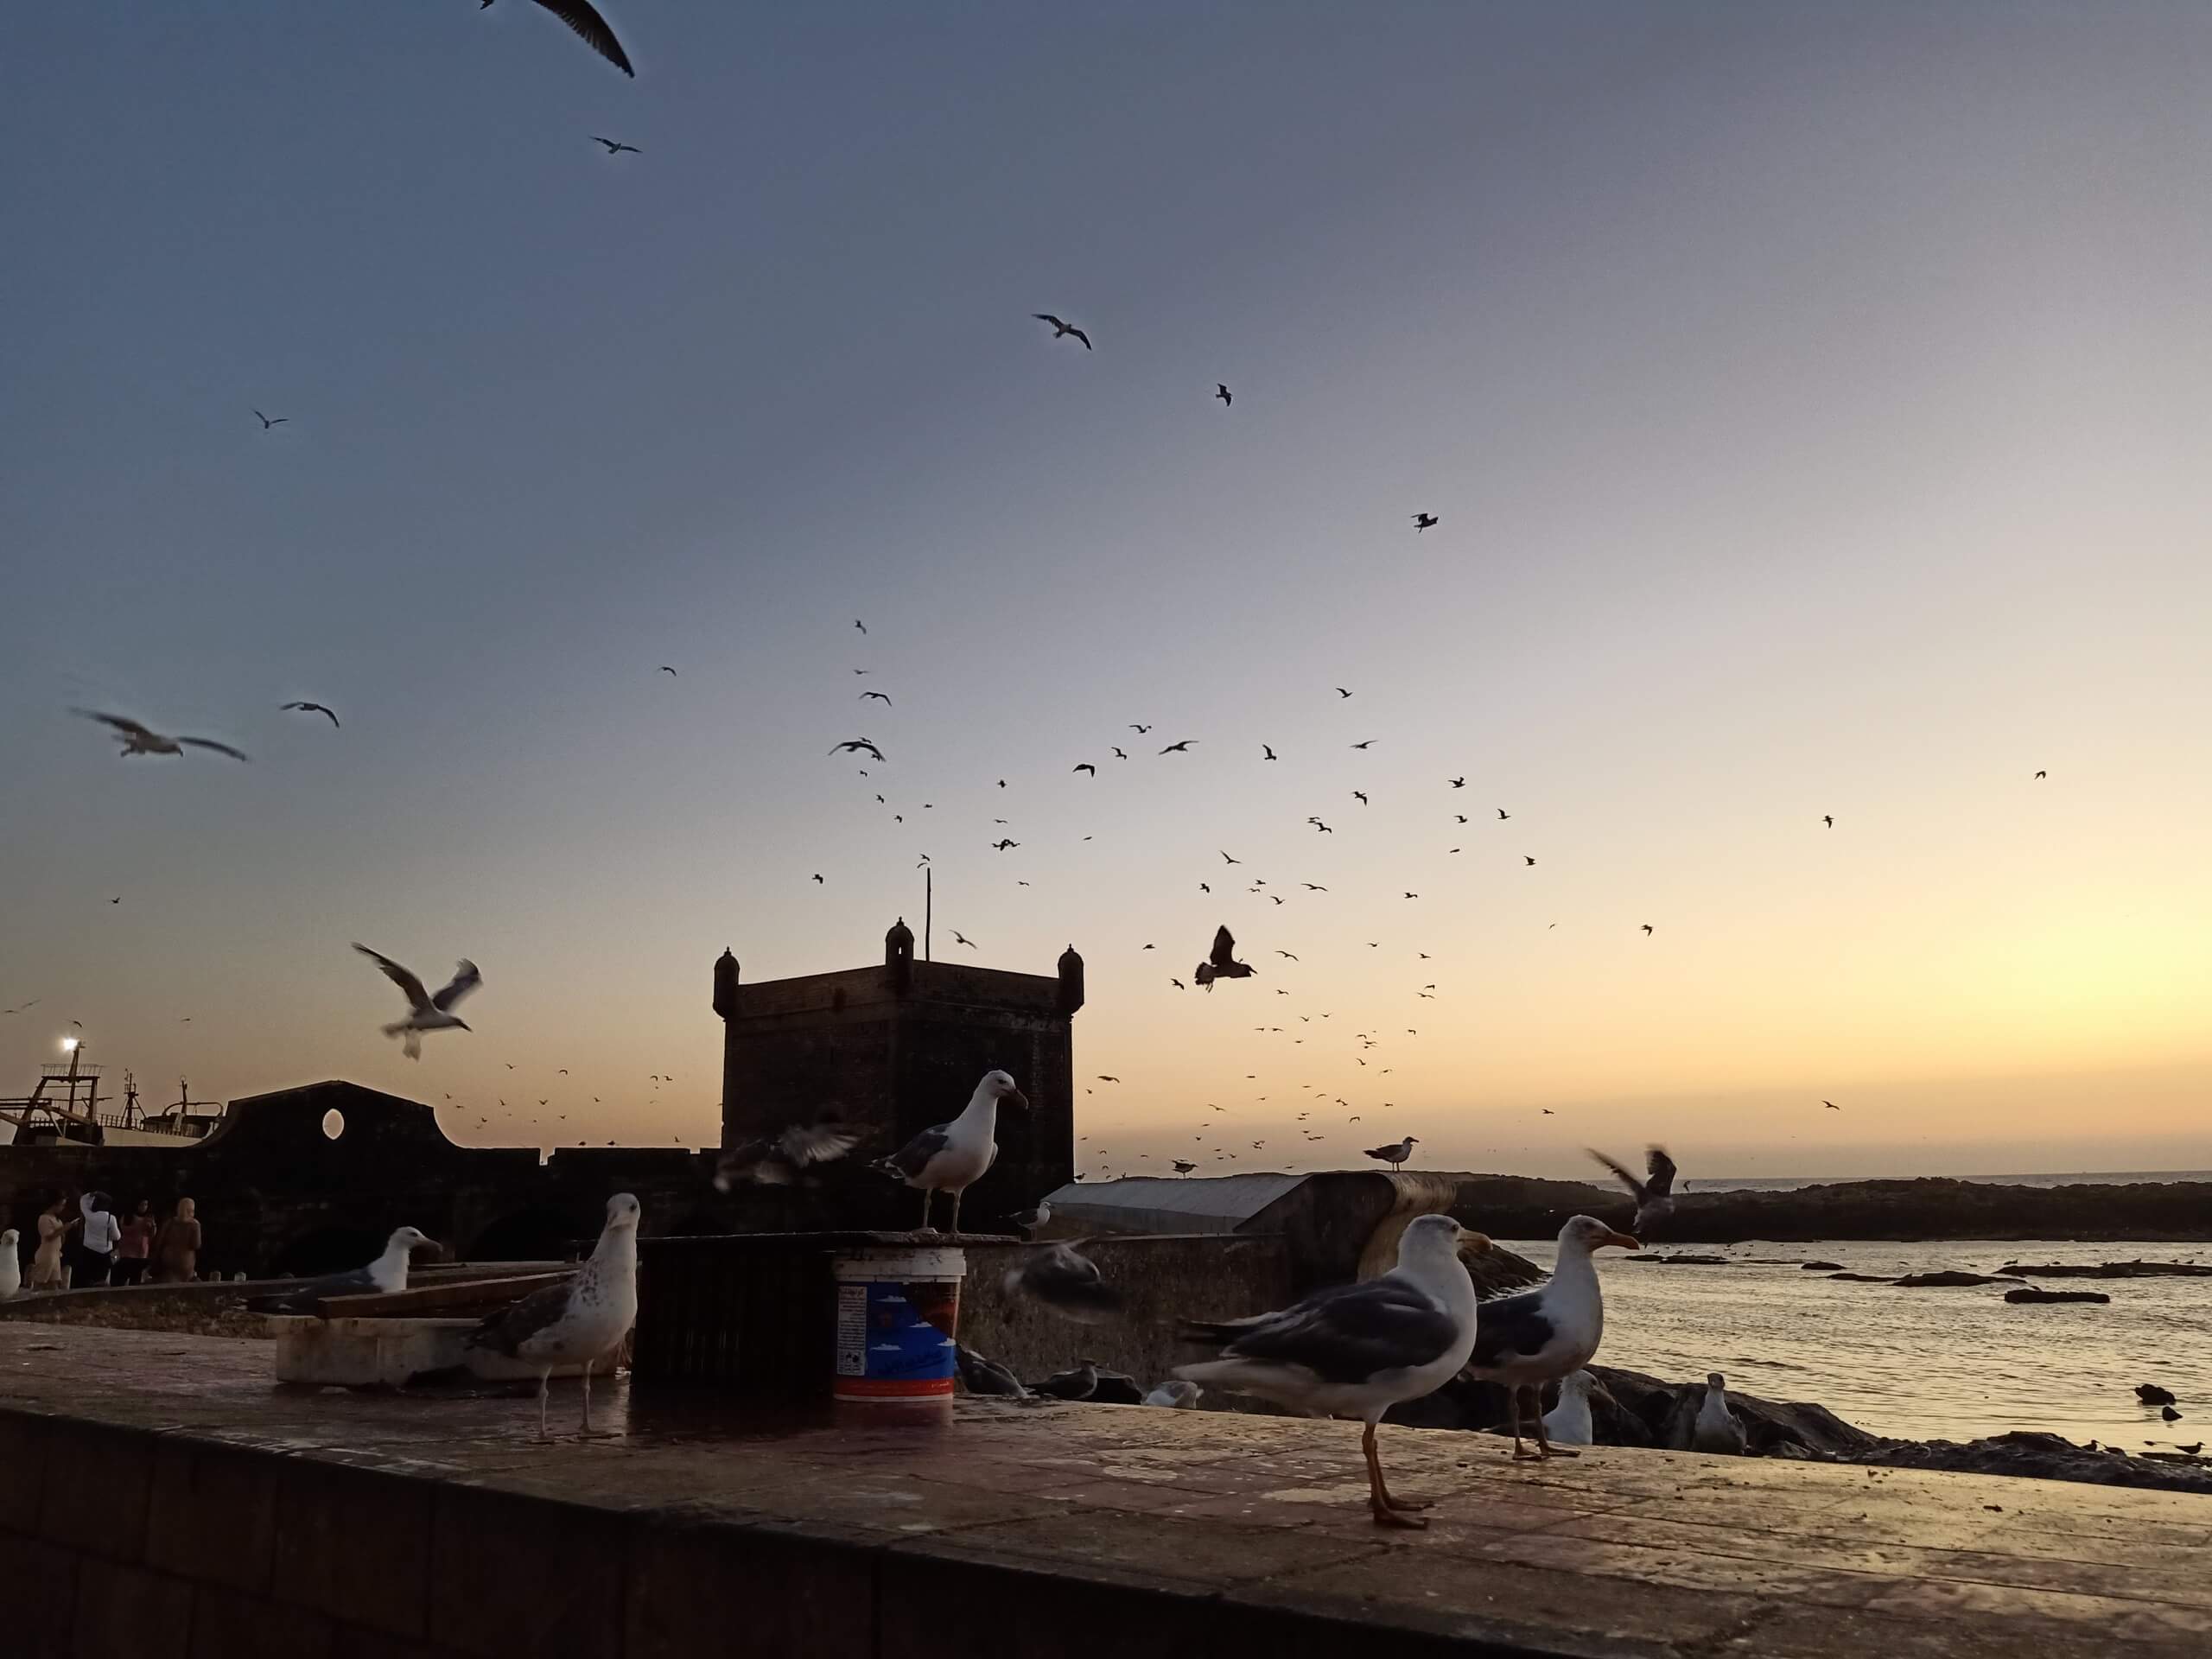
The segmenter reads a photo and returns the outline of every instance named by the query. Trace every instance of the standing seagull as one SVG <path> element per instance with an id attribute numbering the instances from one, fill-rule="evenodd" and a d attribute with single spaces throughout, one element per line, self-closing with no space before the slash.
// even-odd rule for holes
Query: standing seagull
<path id="1" fill-rule="evenodd" d="M 1723 1373 L 1714 1372 L 1707 1374 L 1707 1390 L 1692 1427 L 1691 1449 L 1707 1453 L 1739 1456 L 1745 1453 L 1747 1441 L 1745 1428 L 1728 1411 Z"/>
<path id="2" fill-rule="evenodd" d="M 171 737 L 155 732 L 133 719 L 78 708 L 71 712 L 108 724 L 121 738 L 124 746 L 120 753 L 124 757 L 138 754 L 162 754 L 181 755 L 184 747 L 200 747 L 223 753 L 245 762 L 250 758 L 234 747 L 214 741 L 187 736 Z"/>
<path id="3" fill-rule="evenodd" d="M 604 1229 L 593 1252 L 571 1281 L 541 1289 L 485 1319 L 466 1344 L 535 1365 L 539 1369 L 540 1439 L 547 1438 L 546 1403 L 551 1370 L 566 1363 L 582 1364 L 583 1434 L 590 1434 L 589 1400 L 591 1369 L 621 1342 L 634 1324 L 637 1310 L 637 1232 L 641 1215 L 639 1201 L 625 1192 L 608 1199 Z"/>
<path id="4" fill-rule="evenodd" d="M 423 1033 L 447 1028 L 472 1029 L 450 1013 L 452 1007 L 481 983 L 481 975 L 472 961 L 460 960 L 454 978 L 434 996 L 428 995 L 420 979 L 407 968 L 356 942 L 353 948 L 372 958 L 407 997 L 410 1012 L 405 1019 L 382 1027 L 383 1035 L 402 1035 L 405 1057 L 419 1060 L 421 1052 L 420 1039 Z"/>
<path id="5" fill-rule="evenodd" d="M 435 1242 L 410 1224 L 394 1230 L 379 1257 L 363 1267 L 326 1275 L 289 1292 L 249 1303 L 251 1311 L 267 1313 L 314 1314 L 323 1298 L 374 1294 L 393 1294 L 407 1290 L 410 1260 L 415 1249 L 435 1246 Z"/>
<path id="6" fill-rule="evenodd" d="M 983 1076 L 960 1116 L 950 1122 L 927 1128 L 900 1149 L 874 1166 L 925 1193 L 921 1231 L 934 1231 L 931 1224 L 931 1199 L 938 1190 L 952 1193 L 952 1231 L 957 1232 L 961 1195 L 988 1170 L 996 1158 L 995 1127 L 998 1105 L 1003 1101 L 1027 1110 L 1030 1103 L 1007 1072 L 995 1069 Z"/>
<path id="7" fill-rule="evenodd" d="M 1389 1163 L 1395 1173 L 1410 1157 L 1412 1149 L 1418 1141 L 1417 1137 L 1408 1135 L 1399 1142 L 1366 1150 L 1364 1155 Z"/>
<path id="8" fill-rule="evenodd" d="M 626 74 L 634 78 L 634 69 L 613 31 L 601 15 L 586 0 L 536 0 L 537 3 L 559 18 L 593 49 Z M 488 9 L 494 0 L 480 0 L 480 9 Z"/>
<path id="9" fill-rule="evenodd" d="M 588 135 L 595 142 L 604 146 L 610 157 L 621 153 L 643 153 L 638 147 L 624 143 L 611 140 L 594 135 Z"/>
<path id="10" fill-rule="evenodd" d="M 1579 1446 L 1594 1444 L 1594 1427 L 1589 1396 L 1596 1379 L 1587 1370 L 1578 1370 L 1560 1382 L 1558 1402 L 1553 1410 L 1544 1414 L 1541 1423 L 1547 1442 L 1560 1446 Z"/>
<path id="11" fill-rule="evenodd" d="M 1655 1145 L 1647 1149 L 1646 1165 L 1649 1179 L 1640 1180 L 1621 1164 L 1593 1148 L 1585 1148 L 1592 1157 L 1611 1171 L 1636 1200 L 1637 1206 L 1630 1230 L 1639 1235 L 1645 1234 L 1652 1224 L 1669 1217 L 1675 1208 L 1670 1188 L 1677 1173 L 1676 1166 L 1663 1148 Z"/>
<path id="12" fill-rule="evenodd" d="M 314 714 L 320 714 L 328 718 L 334 728 L 340 728 L 340 722 L 334 711 L 325 705 L 315 702 L 302 701 L 294 701 L 281 706 L 283 711 L 296 711 Z"/>
<path id="13" fill-rule="evenodd" d="M 1603 1330 L 1602 1295 L 1591 1252 L 1607 1246 L 1641 1249 L 1639 1242 L 1586 1215 L 1572 1217 L 1559 1234 L 1554 1270 L 1549 1281 L 1536 1289 L 1488 1301 L 1467 1374 L 1474 1379 L 1500 1382 L 1511 1392 L 1515 1459 L 1554 1455 L 1539 1409 L 1541 1386 L 1585 1367 L 1597 1352 Z M 1535 1422 L 1538 1451 L 1529 1453 L 1522 1445 L 1523 1416 Z"/>
<path id="14" fill-rule="evenodd" d="M 1084 331 L 1049 314 L 1032 314 L 1035 320 L 1046 321 L 1055 328 L 1054 340 L 1071 335 L 1081 341 L 1088 350 L 1091 349 L 1091 343 Z"/>
<path id="15" fill-rule="evenodd" d="M 1478 1339 L 1476 1295 L 1459 1251 L 1488 1251 L 1490 1240 L 1463 1229 L 1447 1215 L 1415 1217 L 1404 1230 L 1394 1270 L 1370 1281 L 1326 1288 L 1280 1312 L 1227 1322 L 1187 1324 L 1184 1337 L 1217 1348 L 1219 1357 L 1176 1368 L 1181 1380 L 1258 1395 L 1310 1415 L 1357 1415 L 1365 1424 L 1361 1444 L 1370 1480 L 1370 1512 L 1376 1524 L 1421 1529 L 1427 1522 L 1408 1512 L 1425 1504 L 1394 1499 L 1387 1490 L 1376 1447 L 1376 1424 L 1389 1406 L 1427 1395 L 1465 1365 Z"/>
<path id="16" fill-rule="evenodd" d="M 1233 397 L 1225 384 L 1218 383 L 1216 395 L 1217 399 L 1224 403 L 1225 407 L 1233 405 Z"/>

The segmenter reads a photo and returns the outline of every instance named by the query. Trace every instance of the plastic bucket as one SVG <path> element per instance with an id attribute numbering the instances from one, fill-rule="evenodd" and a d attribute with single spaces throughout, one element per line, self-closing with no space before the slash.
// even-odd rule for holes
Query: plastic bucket
<path id="1" fill-rule="evenodd" d="M 954 1390 L 959 1290 L 964 1274 L 964 1254 L 960 1249 L 887 1247 L 838 1255 L 833 1263 L 836 1309 L 832 1397 L 841 1405 L 950 1402 Z"/>

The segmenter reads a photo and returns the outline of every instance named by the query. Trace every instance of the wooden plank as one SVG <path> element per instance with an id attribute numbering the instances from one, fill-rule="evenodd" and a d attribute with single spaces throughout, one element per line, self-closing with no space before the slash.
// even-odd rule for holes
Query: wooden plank
<path id="1" fill-rule="evenodd" d="M 316 1309 L 323 1318 L 407 1317 L 435 1315 L 460 1307 L 503 1306 L 548 1286 L 564 1282 L 574 1275 L 569 1270 L 502 1278 L 474 1280 L 412 1288 L 405 1292 L 319 1298 Z"/>

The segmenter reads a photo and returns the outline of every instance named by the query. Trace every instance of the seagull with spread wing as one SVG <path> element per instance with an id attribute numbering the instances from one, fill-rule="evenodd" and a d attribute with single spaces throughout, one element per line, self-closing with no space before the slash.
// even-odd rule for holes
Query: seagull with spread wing
<path id="1" fill-rule="evenodd" d="M 1585 1148 L 1592 1157 L 1611 1170 L 1635 1199 L 1637 1206 L 1630 1231 L 1640 1236 L 1645 1234 L 1651 1224 L 1669 1217 L 1675 1210 L 1671 1189 L 1678 1167 L 1663 1147 L 1655 1145 L 1648 1147 L 1646 1163 L 1648 1179 L 1640 1179 L 1617 1160 L 1594 1148 Z"/>
<path id="2" fill-rule="evenodd" d="M 638 147 L 627 143 L 611 140 L 594 135 L 588 135 L 595 142 L 604 146 L 607 154 L 611 156 L 622 153 L 643 153 Z"/>
<path id="3" fill-rule="evenodd" d="M 884 762 L 887 758 L 872 741 L 864 739 L 846 741 L 836 746 L 828 753 L 833 755 L 840 753 L 856 752 L 865 752 L 879 762 Z"/>
<path id="4" fill-rule="evenodd" d="M 537 3 L 556 16 L 595 52 L 633 79 L 635 71 L 613 31 L 601 15 L 586 0 L 535 0 Z M 494 0 L 480 0 L 480 9 L 489 9 Z"/>
<path id="5" fill-rule="evenodd" d="M 812 1185 L 809 1166 L 841 1159 L 858 1143 L 860 1137 L 840 1128 L 833 1117 L 811 1124 L 792 1124 L 773 1137 L 757 1139 L 732 1148 L 721 1156 L 712 1183 L 718 1192 L 727 1193 L 743 1182 L 766 1185 Z"/>
<path id="6" fill-rule="evenodd" d="M 1091 349 L 1091 342 L 1083 330 L 1050 314 L 1032 314 L 1035 320 L 1045 321 L 1055 328 L 1054 340 L 1071 336 L 1081 341 L 1088 350 Z"/>
<path id="7" fill-rule="evenodd" d="M 1217 928 L 1208 958 L 1194 969 L 1194 980 L 1210 992 L 1214 981 L 1218 978 L 1242 978 L 1253 976 L 1255 971 L 1249 965 L 1234 960 L 1236 942 L 1224 924 Z"/>
<path id="8" fill-rule="evenodd" d="M 450 1012 L 453 1006 L 481 984 L 481 975 L 474 963 L 463 958 L 458 964 L 454 978 L 434 996 L 428 994 L 421 980 L 411 970 L 366 946 L 355 943 L 353 948 L 372 959 L 408 999 L 410 1012 L 406 1018 L 382 1027 L 383 1035 L 403 1037 L 405 1058 L 420 1059 L 422 1033 L 442 1029 L 472 1029 Z"/>
<path id="9" fill-rule="evenodd" d="M 320 702 L 307 701 L 293 701 L 281 706 L 282 711 L 293 711 L 311 714 L 320 714 L 327 717 L 334 728 L 340 728 L 340 721 L 333 710 Z"/>
<path id="10" fill-rule="evenodd" d="M 124 746 L 120 753 L 124 757 L 138 754 L 161 754 L 181 755 L 186 747 L 206 748 L 245 762 L 250 757 L 229 745 L 207 739 L 187 736 L 171 737 L 155 732 L 140 722 L 123 716 L 77 708 L 73 713 L 108 724 L 120 737 Z"/>

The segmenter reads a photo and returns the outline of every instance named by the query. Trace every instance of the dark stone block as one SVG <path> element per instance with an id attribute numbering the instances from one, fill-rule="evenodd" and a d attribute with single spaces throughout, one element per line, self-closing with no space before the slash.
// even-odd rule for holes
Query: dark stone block
<path id="1" fill-rule="evenodd" d="M 51 1541 L 111 1560 L 134 1561 L 143 1559 L 156 1440 L 151 1434 L 56 1422 L 50 1427 L 46 1446 L 46 1469 L 39 1499 L 40 1534 Z"/>
<path id="2" fill-rule="evenodd" d="M 332 1659 L 336 1626 L 322 1614 L 205 1584 L 194 1588 L 189 1659 Z M 167 1648 L 173 1638 L 161 1633 L 148 1632 L 147 1648 Z"/>
<path id="3" fill-rule="evenodd" d="M 277 1482 L 272 1593 L 276 1598 L 391 1635 L 418 1638 L 426 1630 L 432 1489 L 428 1484 L 327 1465 L 287 1460 Z"/>
<path id="4" fill-rule="evenodd" d="M 78 1581 L 73 1645 L 66 1650 L 75 1659 L 145 1659 L 149 1651 L 172 1648 L 189 1628 L 193 1589 L 185 1581 L 143 1568 L 89 1559 L 81 1564 Z"/>
<path id="5" fill-rule="evenodd" d="M 45 1420 L 0 1411 L 0 1530 L 31 1530 L 38 1511 L 38 1499 L 51 1427 Z"/>
<path id="6" fill-rule="evenodd" d="M 725 1654 L 752 1659 L 871 1659 L 875 1621 L 874 1561 L 865 1553 L 781 1539 L 739 1527 L 652 1527 L 633 1535 L 628 1554 L 625 1659 L 706 1659 Z"/>
<path id="7" fill-rule="evenodd" d="M 257 1592 L 268 1586 L 273 1558 L 277 1463 L 267 1456 L 171 1441 L 156 1448 L 145 1559 L 151 1567 L 194 1580 Z"/>
<path id="8" fill-rule="evenodd" d="M 505 1659 L 519 1652 L 540 1659 L 598 1659 L 620 1652 L 623 1612 L 621 1518 L 610 1513 L 516 1497 L 481 1490 L 442 1486 L 433 1510 L 428 1635 L 436 1647 Z"/>
<path id="9" fill-rule="evenodd" d="M 81 1558 L 76 1553 L 47 1543 L 11 1536 L 0 1544 L 0 1632 L 49 1633 L 67 1631 L 72 1616 Z"/>

